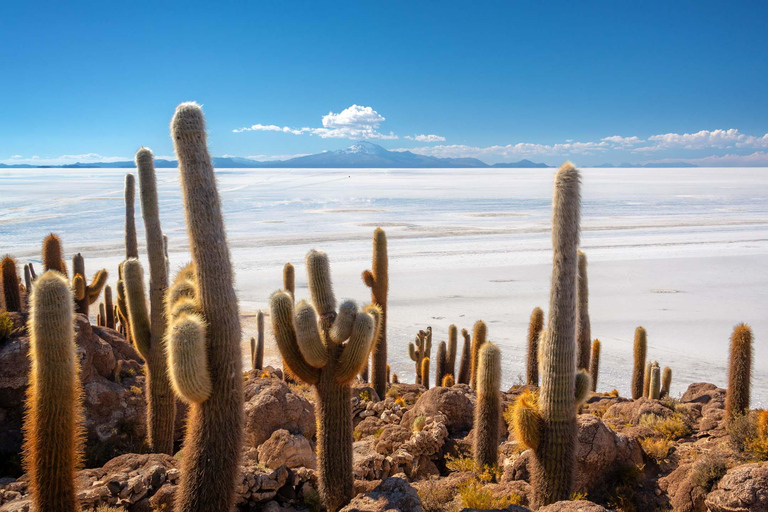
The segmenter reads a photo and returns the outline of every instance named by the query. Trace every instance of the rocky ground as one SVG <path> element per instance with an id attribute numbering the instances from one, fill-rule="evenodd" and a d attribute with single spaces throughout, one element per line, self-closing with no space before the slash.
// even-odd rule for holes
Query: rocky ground
<path id="1" fill-rule="evenodd" d="M 743 446 L 747 427 L 726 429 L 724 418 L 725 391 L 709 383 L 692 384 L 680 399 L 628 400 L 615 393 L 593 395 L 579 412 L 574 500 L 555 504 L 538 510 L 597 512 L 606 510 L 639 511 L 671 510 L 689 512 L 768 512 L 768 466 Z M 477 473 L 471 459 L 474 394 L 467 385 L 429 389 L 407 384 L 391 385 L 386 397 L 378 397 L 372 388 L 358 383 L 353 398 L 354 424 L 354 471 L 358 495 L 343 511 L 426 511 L 495 510 L 526 511 L 531 493 L 529 466 L 531 453 L 521 448 L 509 432 L 504 417 L 497 468 Z M 131 511 L 169 510 L 179 478 L 178 457 L 145 453 L 143 362 L 134 349 L 115 331 L 90 325 L 84 316 L 76 319 L 78 353 L 81 357 L 87 437 L 86 468 L 78 472 L 79 495 L 85 510 L 106 504 Z M 286 511 L 317 510 L 314 406 L 311 388 L 284 382 L 278 369 L 244 375 L 246 432 L 238 491 L 240 510 Z M 21 425 L 28 367 L 28 339 L 18 335 L 0 346 L 0 476 L 0 511 L 29 511 L 27 481 L 20 468 Z M 506 408 L 525 387 L 514 387 L 503 394 Z M 184 411 L 181 407 L 178 436 L 181 440 Z"/>

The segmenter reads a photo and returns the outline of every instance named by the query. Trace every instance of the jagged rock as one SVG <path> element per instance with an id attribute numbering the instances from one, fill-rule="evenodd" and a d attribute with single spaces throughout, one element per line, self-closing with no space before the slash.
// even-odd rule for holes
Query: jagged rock
<path id="1" fill-rule="evenodd" d="M 469 432 L 473 425 L 474 403 L 470 398 L 471 392 L 468 386 L 462 384 L 458 384 L 452 387 L 436 387 L 426 391 L 402 417 L 401 424 L 407 428 L 411 428 L 415 419 L 420 416 L 433 417 L 440 413 L 446 417 L 445 425 L 451 435 L 463 432 Z"/>
<path id="2" fill-rule="evenodd" d="M 244 407 L 246 420 L 245 425 L 245 444 L 250 447 L 257 448 L 271 436 L 277 430 L 284 429 L 293 434 L 300 434 L 308 440 L 313 440 L 316 432 L 316 425 L 314 413 L 314 406 L 305 398 L 293 392 L 286 383 L 276 378 L 255 378 L 247 381 L 244 386 L 245 402 Z"/>
<path id="3" fill-rule="evenodd" d="M 538 512 L 611 512 L 607 509 L 589 501 L 562 501 L 537 509 Z"/>
<path id="4" fill-rule="evenodd" d="M 603 418 L 605 420 L 616 418 L 622 422 L 628 422 L 636 425 L 644 415 L 650 414 L 666 418 L 672 416 L 673 411 L 665 406 L 658 400 L 653 400 L 642 397 L 636 400 L 617 403 L 609 407 L 604 413 Z"/>
<path id="5" fill-rule="evenodd" d="M 704 501 L 708 492 L 700 485 L 693 474 L 695 463 L 684 463 L 677 468 L 665 477 L 658 480 L 659 488 L 669 496 L 670 503 L 676 512 L 706 512 L 706 507 Z"/>
<path id="6" fill-rule="evenodd" d="M 401 425 L 390 425 L 384 428 L 375 445 L 375 451 L 380 454 L 385 455 L 391 455 L 406 442 L 410 440 L 413 433 L 410 429 L 406 428 Z"/>
<path id="7" fill-rule="evenodd" d="M 293 435 L 283 428 L 274 432 L 269 439 L 260 445 L 258 449 L 258 460 L 269 468 L 275 469 L 283 465 L 287 466 L 288 468 L 305 467 L 312 469 L 316 469 L 316 457 L 312 447 L 305 437 L 299 434 Z"/>
<path id="8" fill-rule="evenodd" d="M 768 464 L 762 463 L 753 463 L 739 466 L 729 470 L 723 478 L 718 482 L 713 491 L 708 494 L 705 501 L 706 506 L 710 512 L 768 512 Z"/>
<path id="9" fill-rule="evenodd" d="M 725 435 L 725 404 L 726 390 L 709 383 L 692 383 L 682 396 L 681 401 L 685 403 L 693 410 L 697 411 L 700 418 L 697 428 L 701 431 L 707 432 L 707 436 L 714 433 L 708 431 L 720 430 L 721 434 L 714 434 L 721 436 Z"/>
<path id="10" fill-rule="evenodd" d="M 420 499 L 415 489 L 409 485 L 405 478 L 397 476 L 385 479 L 370 492 L 356 496 L 341 512 L 398 512 L 402 511 L 419 512 L 423 511 Z"/>

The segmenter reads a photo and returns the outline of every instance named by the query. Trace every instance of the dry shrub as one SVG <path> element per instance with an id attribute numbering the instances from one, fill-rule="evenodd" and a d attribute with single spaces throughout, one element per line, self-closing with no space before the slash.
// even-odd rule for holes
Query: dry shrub
<path id="1" fill-rule="evenodd" d="M 639 425 L 648 427 L 670 440 L 675 440 L 685 436 L 691 433 L 691 429 L 685 421 L 681 413 L 675 412 L 671 417 L 666 418 L 653 414 L 645 414 L 640 418 Z"/>
<path id="2" fill-rule="evenodd" d="M 430 480 L 425 482 L 420 488 L 418 494 L 421 501 L 424 512 L 445 512 L 447 507 L 454 498 L 454 494 L 450 488 L 439 484 L 438 480 Z"/>
<path id="3" fill-rule="evenodd" d="M 494 497 L 492 493 L 479 482 L 471 480 L 464 483 L 459 486 L 459 494 L 461 497 L 462 503 L 465 508 L 480 510 L 490 510 L 503 509 L 511 505 L 522 505 L 523 499 L 520 495 L 513 493 L 509 495 L 501 497 Z"/>
<path id="4" fill-rule="evenodd" d="M 725 457 L 721 454 L 713 452 L 704 456 L 694 466 L 691 475 L 692 481 L 697 485 L 709 492 L 717 481 L 724 476 L 728 469 Z"/>
<path id="5" fill-rule="evenodd" d="M 664 438 L 656 438 L 651 437 L 647 438 L 640 439 L 640 444 L 644 452 L 649 456 L 658 462 L 665 460 L 669 454 L 670 451 L 674 445 L 671 440 Z"/>
<path id="6" fill-rule="evenodd" d="M 10 338 L 14 332 L 14 326 L 13 322 L 10 318 L 10 315 L 5 311 L 0 311 L 0 342 L 3 342 Z"/>

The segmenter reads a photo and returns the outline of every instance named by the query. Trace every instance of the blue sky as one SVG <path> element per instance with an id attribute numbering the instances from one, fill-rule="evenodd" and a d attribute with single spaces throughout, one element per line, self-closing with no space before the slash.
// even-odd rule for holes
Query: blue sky
<path id="1" fill-rule="evenodd" d="M 193 100 L 205 106 L 212 154 L 273 158 L 338 149 L 362 137 L 387 147 L 440 156 L 473 156 L 489 162 L 531 160 L 556 164 L 568 158 L 580 164 L 683 160 L 706 165 L 768 165 L 768 3 L 753 1 L 735 3 L 700 1 L 662 2 L 597 1 L 589 2 L 426 2 L 400 1 L 312 2 L 194 2 L 101 2 L 5 2 L 0 20 L 0 162 L 61 162 L 130 159 L 138 146 L 150 146 L 158 156 L 173 155 L 167 126 L 177 103 Z"/>

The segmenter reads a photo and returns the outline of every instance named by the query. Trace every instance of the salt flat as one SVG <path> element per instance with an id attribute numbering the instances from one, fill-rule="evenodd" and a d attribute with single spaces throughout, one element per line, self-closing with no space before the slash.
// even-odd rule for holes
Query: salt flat
<path id="1" fill-rule="evenodd" d="M 237 280 L 246 341 L 255 332 L 255 310 L 266 308 L 268 295 L 281 285 L 281 268 L 287 260 L 296 264 L 297 295 L 307 295 L 303 256 L 313 247 L 329 252 L 338 296 L 367 301 L 370 295 L 359 274 L 370 266 L 372 229 L 384 226 L 389 238 L 390 271 L 389 350 L 393 370 L 405 381 L 413 380 L 414 367 L 407 355 L 407 344 L 418 329 L 432 325 L 436 342 L 445 338 L 450 322 L 469 329 L 477 318 L 488 322 L 490 339 L 500 344 L 504 353 L 503 386 L 514 384 L 524 374 L 525 338 L 529 315 L 536 305 L 547 310 L 551 256 L 550 225 L 553 169 L 221 169 L 217 171 Z M 768 258 L 768 168 L 696 168 L 692 169 L 583 169 L 582 248 L 589 257 L 591 334 L 604 342 L 598 390 L 618 389 L 624 396 L 629 393 L 633 331 L 640 324 L 648 330 L 649 357 L 673 368 L 673 396 L 682 392 L 690 382 L 707 381 L 725 386 L 729 336 L 735 323 L 748 322 L 756 333 L 753 407 L 768 407 Z M 123 169 L 0 169 L 0 250 L 38 263 L 41 240 L 51 230 L 62 237 L 66 253 L 83 252 L 89 272 L 105 266 L 114 277 L 123 252 Z M 179 267 L 189 257 L 176 169 L 158 169 L 161 220 L 170 240 L 172 264 Z M 267 359 L 277 363 L 276 350 L 268 335 Z M 140 241 L 144 240 L 138 200 L 137 219 Z"/>

